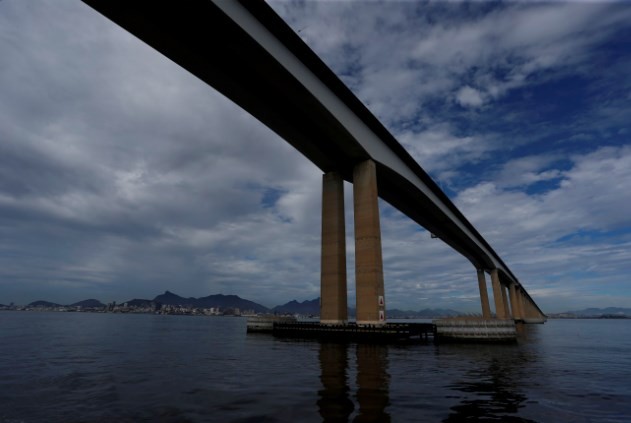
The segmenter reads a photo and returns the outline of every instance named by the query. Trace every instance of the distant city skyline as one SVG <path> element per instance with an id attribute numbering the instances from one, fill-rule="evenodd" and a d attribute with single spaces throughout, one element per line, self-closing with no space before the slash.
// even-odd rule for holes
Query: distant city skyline
<path id="1" fill-rule="evenodd" d="M 0 303 L 26 304 L 39 299 L 68 304 L 94 297 L 106 303 L 170 290 L 186 298 L 229 293 L 268 306 L 319 298 L 321 172 L 287 143 L 221 95 L 80 2 L 67 0 L 0 1 L 0 270 Z M 271 1 L 271 5 L 409 151 L 504 260 L 546 314 L 595 307 L 631 307 L 631 76 L 631 4 L 624 2 L 361 2 Z M 448 308 L 466 312 L 481 311 L 475 271 L 468 261 L 382 200 L 381 211 L 386 307 L 402 309 Z M 349 305 L 354 306 L 352 185 L 346 184 Z"/>

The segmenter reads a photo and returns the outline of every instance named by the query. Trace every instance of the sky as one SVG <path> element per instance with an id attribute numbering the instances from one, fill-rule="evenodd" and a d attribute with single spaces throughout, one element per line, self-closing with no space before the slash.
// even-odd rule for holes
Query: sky
<path id="1" fill-rule="evenodd" d="M 277 135 L 213 89 L 77 0 L 4 0 L 0 2 L 0 304 L 24 304 L 41 299 L 66 304 L 93 297 L 105 302 L 151 297 L 168 290 L 186 297 L 231 293 L 271 307 L 293 300 L 310 300 L 319 296 L 321 171 Z M 501 257 L 545 313 L 592 307 L 631 307 L 631 2 L 476 2 L 348 1 L 274 1 L 269 4 L 350 88 L 441 187 Z M 471 263 L 385 202 L 380 200 L 386 307 L 415 310 L 438 307 L 480 313 L 476 273 Z M 352 185 L 345 183 L 349 304 L 354 307 Z"/>

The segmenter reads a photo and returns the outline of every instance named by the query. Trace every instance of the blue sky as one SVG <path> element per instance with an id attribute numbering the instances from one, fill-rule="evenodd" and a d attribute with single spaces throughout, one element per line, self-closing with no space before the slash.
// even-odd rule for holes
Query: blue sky
<path id="1" fill-rule="evenodd" d="M 269 306 L 319 296 L 320 171 L 275 134 L 213 90 L 78 1 L 3 0 L 0 9 L 0 303 L 27 303 L 41 298 L 66 304 L 90 297 L 108 301 L 151 297 L 167 289 L 185 296 L 233 293 Z M 631 307 L 631 23 L 631 4 L 624 2 L 362 2 L 350 1 L 275 1 L 270 4 L 385 125 L 431 175 L 504 260 L 545 312 L 607 306 Z M 381 203 L 387 307 L 410 309 L 445 307 L 474 312 L 480 310 L 475 271 L 467 261 L 387 204 Z M 354 302 L 352 216 L 347 213 L 349 297 Z M 346 185 L 347 208 L 350 212 L 352 186 Z"/>

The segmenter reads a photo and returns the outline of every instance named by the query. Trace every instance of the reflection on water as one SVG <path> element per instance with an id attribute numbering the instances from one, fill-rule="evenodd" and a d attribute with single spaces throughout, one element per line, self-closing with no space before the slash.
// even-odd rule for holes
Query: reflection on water
<path id="1" fill-rule="evenodd" d="M 355 350 L 356 356 L 356 386 L 355 397 L 358 408 L 352 422 L 390 422 L 390 415 L 386 412 L 386 408 L 389 404 L 389 380 L 387 356 L 387 347 L 382 345 L 371 345 L 361 344 L 351 346 L 347 344 L 333 343 L 321 343 L 319 354 L 322 388 L 319 392 L 318 409 L 324 422 L 348 422 L 355 409 L 355 405 L 351 398 L 351 389 L 348 376 L 349 370 L 349 350 Z"/>
<path id="2" fill-rule="evenodd" d="M 449 387 L 453 390 L 472 395 L 474 399 L 468 396 L 457 405 L 451 407 L 452 412 L 443 422 L 447 423 L 467 421 L 486 422 L 494 421 L 511 422 L 533 422 L 533 420 L 523 419 L 515 416 L 528 398 L 520 390 L 518 381 L 515 372 L 520 360 L 501 360 L 497 358 L 491 358 L 486 368 L 476 368 L 468 372 L 467 380 L 459 382 Z"/>
<path id="3" fill-rule="evenodd" d="M 519 345 L 456 345 L 443 347 L 457 354 L 467 364 L 463 368 L 461 378 L 452 378 L 452 382 L 446 386 L 459 395 L 460 401 L 451 407 L 449 416 L 442 421 L 446 423 L 467 421 L 486 422 L 519 422 L 530 423 L 536 421 L 518 416 L 521 409 L 525 407 L 528 402 L 532 402 L 527 395 L 525 386 L 531 378 L 527 376 L 531 371 L 531 367 L 538 360 L 533 351 L 528 347 L 529 339 L 536 338 L 536 328 L 530 330 L 518 324 Z"/>
<path id="4" fill-rule="evenodd" d="M 354 405 L 349 396 L 350 389 L 348 385 L 348 349 L 347 345 L 339 344 L 320 344 L 319 359 L 321 370 L 321 375 L 322 389 L 318 392 L 319 398 L 317 403 L 320 414 L 325 422 L 340 422 L 347 421 L 354 409 Z"/>
<path id="5" fill-rule="evenodd" d="M 357 391 L 356 396 L 359 406 L 359 413 L 354 420 L 354 422 L 390 422 L 390 416 L 385 410 L 389 403 L 389 381 L 388 366 L 387 347 L 383 345 L 372 345 L 360 344 L 356 346 L 357 362 Z"/>
<path id="6" fill-rule="evenodd" d="M 514 345 L 451 345 L 427 346 L 422 349 L 381 345 L 326 343 L 319 343 L 320 380 L 323 388 L 318 392 L 318 411 L 324 422 L 391 422 L 391 409 L 414 408 L 418 417 L 429 416 L 433 411 L 421 405 L 432 399 L 447 406 L 448 411 L 435 420 L 447 423 L 466 421 L 486 422 L 495 421 L 532 423 L 536 420 L 519 417 L 520 411 L 529 403 L 534 403 L 528 397 L 523 385 L 528 378 L 529 367 L 538 360 L 530 349 Z M 430 390 L 420 396 L 409 400 L 412 404 L 398 402 L 399 398 L 391 399 L 391 366 L 400 367 L 405 360 L 422 360 L 435 368 L 422 371 L 417 368 L 402 385 L 411 391 L 423 387 Z"/>

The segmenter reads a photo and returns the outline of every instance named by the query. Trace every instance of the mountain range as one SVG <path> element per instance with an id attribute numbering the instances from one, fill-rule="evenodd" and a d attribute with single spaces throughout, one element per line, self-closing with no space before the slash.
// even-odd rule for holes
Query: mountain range
<path id="1" fill-rule="evenodd" d="M 148 306 L 152 303 L 175 306 L 187 306 L 199 308 L 210 308 L 252 310 L 256 313 L 266 313 L 312 315 L 318 315 L 320 311 L 320 298 L 299 302 L 294 300 L 270 309 L 262 305 L 235 295 L 227 295 L 219 294 L 196 298 L 192 297 L 185 298 L 168 290 L 152 299 L 134 299 L 120 303 L 135 307 L 141 307 Z M 631 308 L 610 307 L 606 308 L 589 308 L 581 310 L 568 311 L 563 313 L 551 313 L 549 317 L 589 317 L 612 316 L 624 316 L 631 317 Z M 428 318 L 460 315 L 458 311 L 447 309 L 425 309 L 417 311 L 407 310 L 387 309 L 387 317 L 395 319 L 408 318 Z M 101 301 L 94 299 L 88 299 L 67 305 L 67 307 L 98 308 L 106 307 Z M 46 301 L 38 300 L 27 305 L 31 307 L 62 307 L 62 305 Z M 349 317 L 355 317 L 355 309 L 349 307 Z"/>
<path id="2" fill-rule="evenodd" d="M 133 299 L 119 303 L 134 307 L 144 307 L 154 303 L 165 305 L 204 308 L 216 307 L 221 309 L 236 308 L 243 310 L 252 310 L 257 313 L 295 314 L 306 315 L 320 315 L 320 298 L 300 302 L 293 300 L 285 304 L 276 306 L 271 309 L 252 301 L 233 295 L 216 294 L 197 298 L 191 297 L 185 298 L 167 290 L 162 294 L 156 296 L 153 300 L 147 299 Z M 427 309 L 416 311 L 392 309 L 387 311 L 388 318 L 427 318 L 459 315 L 457 311 L 445 309 Z M 99 308 L 106 307 L 103 303 L 94 298 L 67 305 L 68 307 Z M 62 307 L 63 305 L 41 300 L 27 304 L 31 307 Z M 349 308 L 349 317 L 355 317 L 355 308 Z"/>
<path id="3" fill-rule="evenodd" d="M 278 314 L 290 314 L 313 315 L 319 315 L 320 311 L 320 298 L 315 298 L 315 299 L 302 302 L 297 302 L 295 299 L 285 304 L 274 307 L 271 311 Z"/>
<path id="4" fill-rule="evenodd" d="M 95 308 L 102 308 L 106 305 L 95 299 L 89 299 L 70 304 L 65 306 L 68 307 L 74 307 Z M 51 302 L 40 300 L 28 304 L 28 306 L 33 307 L 64 307 L 63 305 Z"/>
<path id="5" fill-rule="evenodd" d="M 209 308 L 213 307 L 224 308 L 238 308 L 242 310 L 252 310 L 257 313 L 267 313 L 271 311 L 268 308 L 252 301 L 240 297 L 235 295 L 225 295 L 221 294 L 211 295 L 204 297 L 196 298 L 192 297 L 186 298 L 182 297 L 167 290 L 164 294 L 156 296 L 153 301 L 160 304 L 190 306 L 200 308 Z"/>
<path id="6" fill-rule="evenodd" d="M 589 308 L 581 310 L 569 311 L 562 313 L 554 314 L 557 315 L 572 315 L 578 317 L 589 317 L 612 316 L 624 316 L 631 317 L 631 308 L 610 307 L 606 308 Z"/>

